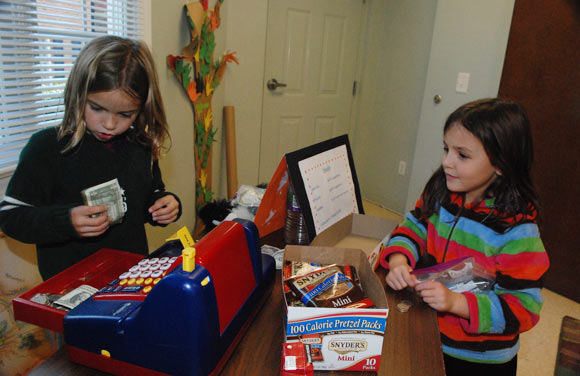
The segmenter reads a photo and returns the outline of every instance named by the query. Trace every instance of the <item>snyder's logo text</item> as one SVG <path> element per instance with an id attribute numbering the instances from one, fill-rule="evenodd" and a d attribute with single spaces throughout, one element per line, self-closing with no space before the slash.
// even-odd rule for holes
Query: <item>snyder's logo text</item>
<path id="1" fill-rule="evenodd" d="M 361 340 L 345 340 L 337 341 L 333 340 L 328 343 L 328 349 L 335 352 L 339 354 L 346 354 L 352 352 L 357 352 L 366 351 L 368 347 L 367 341 Z M 343 360 L 348 360 L 347 358 Z"/>

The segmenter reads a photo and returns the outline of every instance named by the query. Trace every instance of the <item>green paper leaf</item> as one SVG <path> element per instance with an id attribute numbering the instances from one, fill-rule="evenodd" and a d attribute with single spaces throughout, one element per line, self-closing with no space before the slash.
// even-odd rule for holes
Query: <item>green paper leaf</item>
<path id="1" fill-rule="evenodd" d="M 200 114 L 209 107 L 209 103 L 200 103 L 195 105 L 195 109 L 198 114 Z"/>
<path id="2" fill-rule="evenodd" d="M 190 80 L 191 67 L 190 64 L 185 64 L 183 68 L 184 68 L 182 72 L 182 78 L 183 86 L 186 90 L 188 88 Z"/>
<path id="3" fill-rule="evenodd" d="M 209 148 L 211 145 L 211 143 L 216 141 L 215 134 L 210 132 L 210 133 L 207 138 L 206 145 Z"/>
<path id="4" fill-rule="evenodd" d="M 203 145 L 196 145 L 196 150 L 198 155 L 198 159 L 200 159 L 202 157 L 203 149 Z"/>
<path id="5" fill-rule="evenodd" d="M 204 77 L 208 75 L 210 71 L 210 66 L 202 62 L 200 69 L 200 73 L 201 77 Z"/>

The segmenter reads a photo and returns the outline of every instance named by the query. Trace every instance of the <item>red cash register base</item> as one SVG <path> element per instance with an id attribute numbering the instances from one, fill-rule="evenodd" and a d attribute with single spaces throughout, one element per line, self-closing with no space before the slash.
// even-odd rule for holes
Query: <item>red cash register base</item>
<path id="1" fill-rule="evenodd" d="M 193 271 L 184 270 L 183 247 L 179 241 L 170 241 L 146 258 L 135 254 L 106 249 L 100 251 L 17 298 L 13 302 L 15 318 L 63 333 L 70 360 L 116 375 L 206 375 L 219 373 L 247 328 L 253 315 L 270 292 L 274 278 L 275 264 L 273 258 L 261 253 L 257 228 L 250 220 L 224 221 L 195 245 L 195 267 Z M 35 303 L 29 300 L 38 293 L 63 293 L 84 284 L 100 289 L 98 293 L 68 312 Z M 147 271 L 146 266 L 164 264 L 165 272 L 156 282 L 147 284 L 145 278 L 138 284 L 139 276 L 126 274 L 130 268 L 137 273 L 137 266 Z"/>

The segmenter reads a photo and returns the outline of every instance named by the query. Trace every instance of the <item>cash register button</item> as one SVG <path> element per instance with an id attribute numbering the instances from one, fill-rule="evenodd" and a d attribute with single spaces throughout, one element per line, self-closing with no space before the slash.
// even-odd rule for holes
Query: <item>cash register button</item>
<path id="1" fill-rule="evenodd" d="M 130 274 L 129 272 L 125 272 L 121 274 L 118 278 L 122 280 L 123 279 L 129 278 Z"/>
<path id="2" fill-rule="evenodd" d="M 156 278 L 153 282 L 153 284 L 157 284 L 161 279 L 162 278 Z"/>
<path id="3" fill-rule="evenodd" d="M 123 285 L 127 284 L 128 280 L 126 279 L 122 279 L 119 283 L 119 285 Z"/>
<path id="4" fill-rule="evenodd" d="M 145 287 L 144 287 L 143 291 L 144 293 L 148 293 L 152 288 L 152 286 L 147 286 Z"/>
<path id="5" fill-rule="evenodd" d="M 153 278 L 157 278 L 162 276 L 163 272 L 164 271 L 158 270 L 153 272 L 152 271 L 151 277 Z"/>
<path id="6" fill-rule="evenodd" d="M 117 287 L 113 288 L 112 292 L 115 293 L 117 293 L 122 290 L 123 287 L 121 286 L 115 286 Z"/>
<path id="7" fill-rule="evenodd" d="M 139 267 L 139 271 L 145 271 L 149 269 L 150 267 L 150 265 L 142 265 Z"/>
<path id="8" fill-rule="evenodd" d="M 149 270 L 153 270 L 151 271 L 158 270 L 160 268 L 160 264 L 152 264 L 151 266 L 150 264 Z"/>
<path id="9" fill-rule="evenodd" d="M 149 260 L 149 264 L 154 264 L 158 262 L 159 260 L 159 258 L 152 258 Z"/>
<path id="10" fill-rule="evenodd" d="M 170 263 L 174 263 L 178 258 L 179 257 L 171 257 L 169 261 Z"/>
<path id="11" fill-rule="evenodd" d="M 144 282 L 147 286 L 148 285 L 152 283 L 153 281 L 153 279 L 151 278 L 146 278 Z"/>
<path id="12" fill-rule="evenodd" d="M 119 279 L 116 279 L 112 281 L 107 285 L 112 286 L 117 285 L 119 283 Z"/>
<path id="13" fill-rule="evenodd" d="M 164 270 L 163 271 L 170 269 L 168 268 L 171 268 L 172 264 L 166 263 L 167 264 L 163 264 L 160 266 L 160 270 Z"/>
<path id="14" fill-rule="evenodd" d="M 149 263 L 148 259 L 143 259 L 139 261 L 138 264 L 139 265 L 147 265 Z"/>
<path id="15" fill-rule="evenodd" d="M 132 278 L 128 280 L 127 284 L 130 285 L 131 285 L 135 284 L 135 280 L 136 282 L 135 278 Z"/>
<path id="16" fill-rule="evenodd" d="M 140 266 L 139 265 L 136 265 L 132 266 L 129 270 L 129 272 L 132 272 L 139 271 Z"/>
<path id="17" fill-rule="evenodd" d="M 132 272 L 129 277 L 132 278 L 137 278 L 139 277 L 141 273 L 140 271 L 135 271 L 137 272 Z"/>
<path id="18" fill-rule="evenodd" d="M 140 277 L 145 278 L 147 278 L 151 276 L 152 272 L 148 270 L 149 271 L 145 271 L 140 274 Z"/>
<path id="19" fill-rule="evenodd" d="M 139 285 L 143 284 L 144 280 L 144 278 L 139 278 L 136 280 L 136 284 Z"/>

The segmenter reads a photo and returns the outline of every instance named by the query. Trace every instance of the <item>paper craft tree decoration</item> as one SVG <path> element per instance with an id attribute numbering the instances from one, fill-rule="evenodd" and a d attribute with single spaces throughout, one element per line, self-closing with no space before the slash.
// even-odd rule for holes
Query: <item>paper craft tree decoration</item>
<path id="1" fill-rule="evenodd" d="M 213 10 L 208 9 L 208 0 L 185 4 L 185 13 L 191 36 L 191 43 L 181 50 L 181 55 L 177 56 L 171 55 L 167 56 L 167 63 L 186 91 L 191 102 L 194 113 L 194 131 L 196 186 L 196 212 L 213 198 L 211 187 L 212 176 L 211 171 L 212 144 L 216 139 L 217 130 L 213 126 L 213 115 L 211 101 L 214 91 L 220 83 L 223 77 L 227 63 L 234 61 L 239 63 L 233 53 L 226 53 L 214 63 L 213 54 L 215 48 L 214 31 L 220 26 L 220 7 L 224 0 L 218 0 Z"/>

